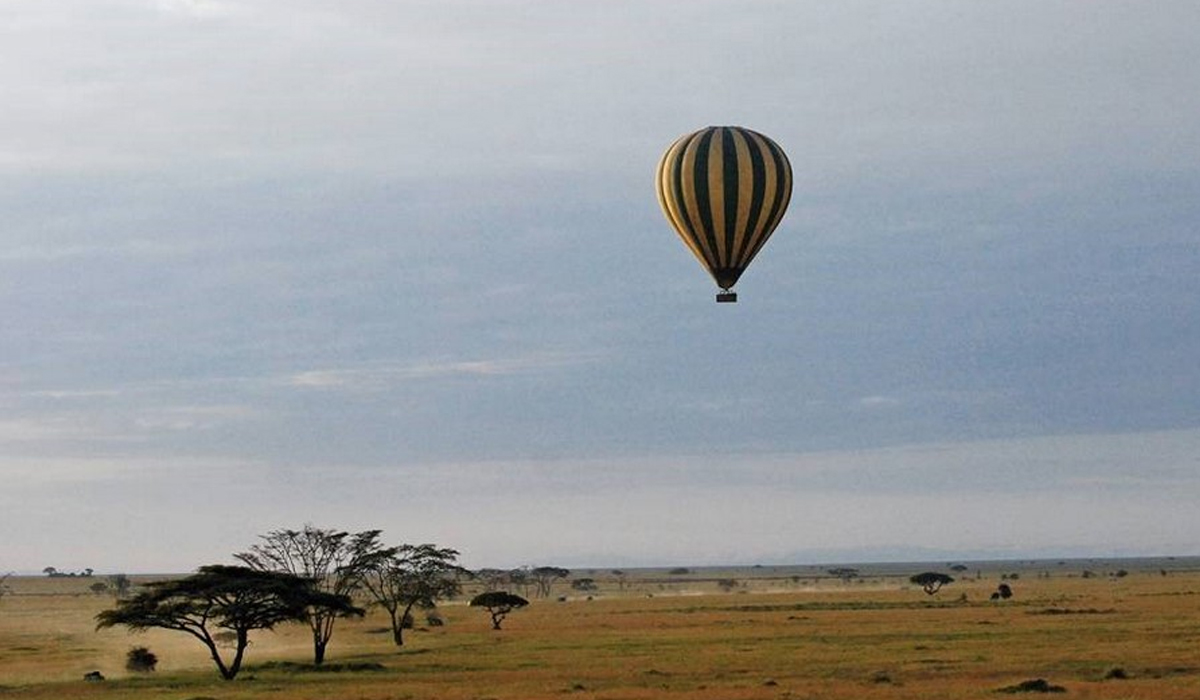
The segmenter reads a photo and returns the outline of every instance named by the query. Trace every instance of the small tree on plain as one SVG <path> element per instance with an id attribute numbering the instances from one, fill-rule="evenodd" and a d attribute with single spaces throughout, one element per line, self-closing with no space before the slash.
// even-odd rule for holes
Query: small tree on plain
<path id="1" fill-rule="evenodd" d="M 540 597 L 549 597 L 551 592 L 551 588 L 554 582 L 561 579 L 565 579 L 570 575 L 570 571 L 564 568 L 549 566 L 541 566 L 532 569 L 528 573 L 529 578 L 535 583 L 536 589 L 536 594 Z"/>
<path id="2" fill-rule="evenodd" d="M 529 601 L 522 597 L 505 591 L 492 591 L 478 594 L 468 604 L 473 607 L 482 607 L 488 610 L 492 618 L 493 630 L 501 630 L 501 624 L 504 618 L 512 611 L 528 605 Z"/>
<path id="3" fill-rule="evenodd" d="M 506 583 L 520 590 L 524 596 L 529 596 L 531 588 L 535 586 L 535 582 L 531 574 L 531 568 L 527 566 L 509 570 L 501 581 Z"/>
<path id="4" fill-rule="evenodd" d="M 127 596 L 132 588 L 132 582 L 129 576 L 122 573 L 111 575 L 106 578 L 109 588 L 114 596 L 119 599 Z"/>
<path id="5" fill-rule="evenodd" d="M 460 578 L 470 574 L 456 564 L 459 551 L 448 548 L 440 548 L 432 544 L 400 545 L 391 556 L 379 559 L 362 574 L 362 586 L 370 593 L 376 604 L 388 612 L 395 645 L 402 646 L 406 619 L 411 627 L 413 608 L 432 610 L 438 601 L 458 595 L 461 590 Z"/>
<path id="6" fill-rule="evenodd" d="M 915 584 L 921 586 L 925 593 L 929 595 L 935 594 L 942 586 L 953 582 L 955 580 L 948 575 L 938 572 L 923 572 L 910 577 L 910 582 Z"/>
<path id="7" fill-rule="evenodd" d="M 509 572 L 504 570 L 492 568 L 482 568 L 472 572 L 472 577 L 481 583 L 486 590 L 498 590 L 509 582 Z"/>
<path id="8" fill-rule="evenodd" d="M 841 567 L 839 568 L 835 568 L 827 569 L 827 573 L 840 579 L 843 583 L 847 583 L 854 579 L 859 577 L 859 569 L 848 567 Z"/>
<path id="9" fill-rule="evenodd" d="M 146 673 L 155 671 L 158 660 L 157 656 L 145 646 L 131 648 L 127 653 L 125 667 L 128 671 L 140 673 Z"/>

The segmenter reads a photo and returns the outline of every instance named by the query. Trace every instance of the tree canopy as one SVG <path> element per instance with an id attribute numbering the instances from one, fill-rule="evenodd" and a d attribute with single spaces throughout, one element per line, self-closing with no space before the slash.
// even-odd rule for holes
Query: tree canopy
<path id="1" fill-rule="evenodd" d="M 536 588 L 536 592 L 539 597 L 549 597 L 553 583 L 557 580 L 565 579 L 570 575 L 570 571 L 564 568 L 551 566 L 540 566 L 530 570 L 528 573 L 529 578 L 535 582 Z"/>
<path id="2" fill-rule="evenodd" d="M 313 580 L 289 573 L 262 571 L 240 566 L 212 565 L 201 567 L 197 573 L 183 578 L 148 583 L 136 595 L 118 601 L 115 608 L 97 614 L 97 629 L 122 625 L 134 631 L 158 628 L 188 633 L 206 646 L 222 678 L 232 680 L 241 668 L 250 630 L 270 629 L 283 622 L 304 620 L 310 608 L 316 606 L 343 614 L 358 612 L 347 596 L 327 593 L 317 589 Z M 227 663 L 220 653 L 214 635 L 221 631 L 233 632 L 236 651 Z"/>
<path id="3" fill-rule="evenodd" d="M 377 604 L 389 613 L 394 642 L 398 647 L 403 645 L 403 625 L 414 607 L 429 609 L 435 607 L 437 601 L 458 595 L 461 590 L 460 579 L 470 573 L 457 565 L 458 551 L 450 548 L 440 548 L 432 544 L 410 545 L 406 544 L 398 547 L 391 556 L 379 559 L 363 573 L 362 584 Z"/>
<path id="4" fill-rule="evenodd" d="M 500 630 L 503 619 L 514 610 L 528 605 L 529 601 L 518 595 L 503 591 L 489 591 L 477 595 L 468 604 L 473 607 L 484 607 L 491 615 L 494 630 Z"/>
<path id="5" fill-rule="evenodd" d="M 932 595 L 938 591 L 942 586 L 953 582 L 955 579 L 948 575 L 938 572 L 924 572 L 910 576 L 910 582 L 921 586 L 925 593 Z"/>
<path id="6" fill-rule="evenodd" d="M 359 585 L 365 572 L 377 562 L 393 554 L 395 550 L 382 547 L 379 542 L 380 530 L 371 530 L 353 534 L 343 531 L 321 529 L 306 524 L 302 530 L 276 530 L 260 537 L 261 542 L 233 556 L 254 570 L 286 573 L 310 579 L 317 590 L 336 596 L 350 596 Z M 336 606 L 327 608 L 318 603 L 307 607 L 304 618 L 312 632 L 314 665 L 322 665 L 336 619 L 348 615 L 363 615 L 359 608 L 346 609 Z"/>

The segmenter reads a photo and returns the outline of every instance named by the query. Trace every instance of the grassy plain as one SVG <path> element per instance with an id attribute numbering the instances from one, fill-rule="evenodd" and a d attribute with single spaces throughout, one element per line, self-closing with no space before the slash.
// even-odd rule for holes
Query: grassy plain
<path id="1" fill-rule="evenodd" d="M 12 594 L 0 599 L 0 698 L 220 699 L 377 700 L 639 700 L 662 699 L 729 700 L 997 698 L 1001 688 L 1040 678 L 1065 689 L 1069 699 L 1200 698 L 1200 572 L 1182 565 L 1164 573 L 1156 566 L 1129 568 L 1128 576 L 1111 577 L 1112 564 L 1082 578 L 1082 565 L 1074 562 L 1047 569 L 1021 566 L 1012 601 L 990 601 L 1003 570 L 972 569 L 931 598 L 907 582 L 907 573 L 893 566 L 845 583 L 810 567 L 711 570 L 671 576 L 661 571 L 632 571 L 622 585 L 605 571 L 575 573 L 596 578 L 602 587 L 590 599 L 561 582 L 552 597 L 510 615 L 501 632 L 492 632 L 485 613 L 456 602 L 441 607 L 446 626 L 410 631 L 405 648 L 392 647 L 381 615 L 339 623 L 330 646 L 329 671 L 315 672 L 306 664 L 310 650 L 306 629 L 297 625 L 254 635 L 243 674 L 234 682 L 221 681 L 202 647 L 186 635 L 162 631 L 131 635 L 122 629 L 94 631 L 93 616 L 113 601 L 87 592 L 86 579 L 11 578 Z M 161 659 L 157 673 L 138 675 L 123 670 L 125 652 L 133 645 L 149 646 Z M 99 669 L 110 680 L 87 684 L 81 677 Z M 723 577 L 739 581 L 733 592 L 723 592 L 716 582 Z"/>

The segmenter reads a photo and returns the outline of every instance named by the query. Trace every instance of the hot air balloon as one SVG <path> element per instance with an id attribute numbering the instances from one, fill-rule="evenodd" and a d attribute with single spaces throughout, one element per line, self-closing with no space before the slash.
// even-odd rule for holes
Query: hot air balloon
<path id="1" fill-rule="evenodd" d="M 792 185 L 791 167 L 783 150 L 768 137 L 743 127 L 726 126 L 705 128 L 681 137 L 666 150 L 658 165 L 656 183 L 659 201 L 666 217 L 687 246 L 709 272 L 723 291 L 716 296 L 717 302 L 736 302 L 737 296 L 731 289 L 778 225 L 789 203 Z"/>

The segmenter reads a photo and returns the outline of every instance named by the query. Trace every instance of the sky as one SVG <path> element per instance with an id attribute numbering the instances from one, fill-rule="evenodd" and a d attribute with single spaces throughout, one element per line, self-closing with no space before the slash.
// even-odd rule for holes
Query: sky
<path id="1" fill-rule="evenodd" d="M 223 561 L 280 528 L 382 529 L 384 540 L 456 547 L 467 566 L 613 566 L 1200 554 L 1200 119 L 1198 4 L 1190 0 L 986 3 L 759 0 L 14 0 L 0 12 L 0 571 L 180 572 Z M 796 182 L 788 215 L 738 285 L 738 304 L 714 304 L 715 285 L 663 219 L 652 185 L 658 157 L 678 136 L 708 125 L 742 125 L 769 135 L 789 154 Z"/>

